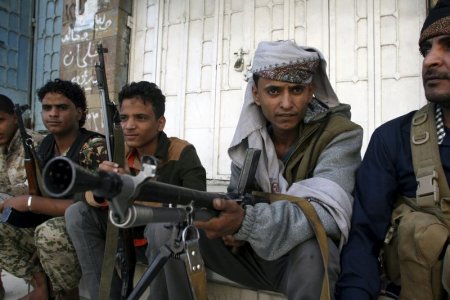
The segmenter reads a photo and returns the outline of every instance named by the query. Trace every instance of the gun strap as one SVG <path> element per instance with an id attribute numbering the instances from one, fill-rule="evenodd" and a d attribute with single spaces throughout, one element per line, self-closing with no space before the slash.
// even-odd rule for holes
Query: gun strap
<path id="1" fill-rule="evenodd" d="M 192 266 L 186 260 L 184 261 L 189 281 L 194 300 L 207 300 L 207 283 L 206 274 L 204 266 L 201 266 L 199 270 L 194 270 Z"/>
<path id="2" fill-rule="evenodd" d="M 99 300 L 109 300 L 112 280 L 116 265 L 119 233 L 122 237 L 131 238 L 132 240 L 132 234 L 120 234 L 121 230 L 129 230 L 131 229 L 120 229 L 112 224 L 108 218 L 103 262 L 99 290 Z M 124 167 L 125 155 L 123 132 L 120 124 L 113 124 L 114 146 L 113 161 L 119 164 L 120 167 Z M 128 266 L 126 274 L 127 278 L 122 278 L 122 284 L 126 286 L 127 291 L 133 287 L 128 284 L 133 281 L 134 275 L 135 259 L 132 261 L 124 261 Z M 129 249 L 128 244 L 132 243 L 132 241 L 123 241 L 125 251 L 134 251 L 134 249 Z M 124 259 L 128 259 L 130 255 L 124 255 Z M 121 277 L 124 277 L 123 272 Z"/>
<path id="3" fill-rule="evenodd" d="M 119 228 L 113 225 L 108 218 L 107 222 L 107 226 L 105 246 L 104 257 L 103 256 L 102 269 L 99 290 L 98 300 L 109 300 L 112 280 L 116 264 L 116 252 L 118 244 L 118 240 Z"/>
<path id="4" fill-rule="evenodd" d="M 328 259 L 329 257 L 328 244 L 326 232 L 314 208 L 309 201 L 303 198 L 293 196 L 284 194 L 278 194 L 259 192 L 255 191 L 251 193 L 258 197 L 264 198 L 270 201 L 270 203 L 277 201 L 283 200 L 287 200 L 294 203 L 298 205 L 308 220 L 316 236 L 318 242 L 322 257 L 324 268 L 324 278 L 322 283 L 322 287 L 320 300 L 330 300 L 330 291 L 328 273 Z"/>
<path id="5" fill-rule="evenodd" d="M 413 165 L 417 181 L 416 204 L 419 207 L 434 207 L 439 206 L 441 198 L 446 198 L 450 197 L 450 191 L 440 158 L 436 128 L 435 113 L 435 103 L 429 103 L 414 114 L 411 124 L 411 146 Z"/>

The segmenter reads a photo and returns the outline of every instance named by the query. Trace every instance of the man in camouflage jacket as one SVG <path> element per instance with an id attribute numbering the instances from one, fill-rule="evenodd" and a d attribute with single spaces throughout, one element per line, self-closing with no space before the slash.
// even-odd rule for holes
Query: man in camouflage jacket
<path id="1" fill-rule="evenodd" d="M 73 199 L 54 199 L 43 196 L 22 195 L 7 199 L 0 208 L 0 212 L 10 206 L 19 212 L 31 212 L 49 216 L 48 220 L 34 228 L 19 228 L 6 223 L 0 223 L 0 266 L 17 277 L 23 278 L 32 284 L 34 289 L 29 295 L 25 296 L 26 299 L 49 299 L 52 295 L 59 299 L 78 299 L 78 284 L 81 277 L 81 272 L 75 251 L 65 229 L 64 212 L 73 203 Z M 42 103 L 42 116 L 43 122 L 50 134 L 46 136 L 39 147 L 38 154 L 43 165 L 55 156 L 66 156 L 89 170 L 95 171 L 100 162 L 106 159 L 105 139 L 100 135 L 82 128 L 86 119 L 87 107 L 85 94 L 79 85 L 68 81 L 56 79 L 47 83 L 38 92 L 39 99 Z M 51 290 L 48 289 L 47 278 L 50 282 Z"/>
<path id="2" fill-rule="evenodd" d="M 11 99 L 4 95 L 0 94 L 0 202 L 8 198 L 28 193 L 28 186 L 26 174 L 24 166 L 24 150 L 20 133 L 19 134 L 17 118 L 14 112 L 14 105 Z M 32 138 L 36 146 L 42 140 L 43 136 L 28 129 L 27 132 Z M 0 278 L 0 299 L 3 299 L 5 292 L 3 285 Z"/>

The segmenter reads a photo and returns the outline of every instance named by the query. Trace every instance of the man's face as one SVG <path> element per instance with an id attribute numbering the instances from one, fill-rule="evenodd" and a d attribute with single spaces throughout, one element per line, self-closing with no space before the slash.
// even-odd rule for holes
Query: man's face
<path id="1" fill-rule="evenodd" d="M 0 146 L 8 146 L 15 133 L 18 127 L 17 118 L 15 114 L 12 114 L 12 115 L 2 111 L 0 111 Z"/>
<path id="2" fill-rule="evenodd" d="M 79 129 L 79 121 L 82 116 L 82 109 L 78 107 L 69 99 L 63 95 L 58 93 L 47 93 L 42 100 L 42 111 L 41 113 L 43 122 L 45 126 L 51 134 L 62 136 L 69 134 Z"/>
<path id="3" fill-rule="evenodd" d="M 423 84 L 426 97 L 428 101 L 442 104 L 444 106 L 450 106 L 450 35 L 442 35 L 430 39 L 422 43 L 420 47 L 421 52 L 424 56 L 422 71 Z"/>
<path id="4" fill-rule="evenodd" d="M 158 136 L 159 132 L 163 131 L 165 124 L 165 117 L 163 116 L 157 119 L 152 104 L 144 101 L 138 98 L 128 98 L 123 100 L 120 109 L 120 118 L 126 144 L 130 147 L 136 148 L 141 155 L 153 155 L 158 143 Z"/>
<path id="5" fill-rule="evenodd" d="M 306 113 L 307 108 L 313 96 L 314 88 L 312 84 L 308 84 L 306 85 L 272 80 L 260 77 L 257 86 L 253 86 L 253 97 L 256 104 L 260 106 L 265 117 L 271 124 L 275 134 L 282 134 L 293 131 L 293 132 L 297 133 L 297 128 L 299 124 L 303 119 Z"/>

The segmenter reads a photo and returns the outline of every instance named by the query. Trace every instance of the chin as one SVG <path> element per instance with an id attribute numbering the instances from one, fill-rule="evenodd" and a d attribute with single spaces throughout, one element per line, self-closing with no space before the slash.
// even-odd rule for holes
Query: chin
<path id="1" fill-rule="evenodd" d="M 440 93 L 426 92 L 425 96 L 428 101 L 445 106 L 449 106 L 450 104 L 450 92 L 448 93 Z"/>

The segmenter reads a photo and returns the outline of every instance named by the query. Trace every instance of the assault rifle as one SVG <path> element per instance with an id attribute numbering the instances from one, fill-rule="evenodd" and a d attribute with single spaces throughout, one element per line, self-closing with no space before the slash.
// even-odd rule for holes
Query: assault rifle
<path id="1" fill-rule="evenodd" d="M 133 288 L 133 280 L 136 260 L 132 232 L 129 230 L 118 230 L 108 226 L 107 231 L 106 244 L 99 293 L 100 300 L 105 300 L 109 299 L 109 295 L 113 269 L 115 264 L 113 260 L 116 258 L 110 253 L 117 250 L 117 255 L 120 265 L 122 284 L 121 299 L 126 298 Z M 109 93 L 107 81 L 104 54 L 108 52 L 108 49 L 103 47 L 99 42 L 97 49 L 99 60 L 95 65 L 97 84 L 99 90 L 101 101 L 103 122 L 107 148 L 108 160 L 113 161 L 123 168 L 125 155 L 123 134 L 120 122 L 119 113 L 115 104 L 109 97 Z M 119 236 L 120 243 L 118 246 L 118 240 L 117 236 Z"/>
<path id="2" fill-rule="evenodd" d="M 128 300 L 137 300 L 159 271 L 170 257 L 183 258 L 188 271 L 193 274 L 204 273 L 203 261 L 199 255 L 198 236 L 197 230 L 192 224 L 193 220 L 206 220 L 218 214 L 214 209 L 211 201 L 215 198 L 232 199 L 245 204 L 254 204 L 265 200 L 254 197 L 250 193 L 254 185 L 255 174 L 261 150 L 248 149 L 238 182 L 237 193 L 230 194 L 205 192 L 149 180 L 155 176 L 156 166 L 153 160 L 147 157 L 142 160 L 143 169 L 138 176 L 122 175 L 110 172 L 91 173 L 63 157 L 54 158 L 49 162 L 44 170 L 44 188 L 50 195 L 59 196 L 80 191 L 92 190 L 95 196 L 108 198 L 110 202 L 110 219 L 113 224 L 122 228 L 126 228 L 143 225 L 153 222 L 173 223 L 177 225 L 172 227 L 172 237 L 168 243 L 161 248 L 160 252 L 150 265 L 130 295 Z M 151 207 L 133 204 L 135 200 L 165 203 L 167 207 Z M 202 294 L 198 289 L 200 285 L 195 285 L 190 287 L 193 295 Z"/>
<path id="3" fill-rule="evenodd" d="M 39 187 L 37 173 L 41 171 L 41 166 L 35 150 L 32 137 L 27 132 L 23 120 L 22 113 L 29 109 L 29 105 L 23 105 L 15 104 L 14 111 L 17 117 L 18 129 L 22 140 L 24 151 L 24 163 L 28 184 L 29 195 L 35 195 L 39 196 L 42 195 L 41 191 Z M 17 227 L 27 228 L 30 227 L 34 227 L 40 224 L 49 218 L 47 215 L 37 214 L 30 212 L 20 212 L 11 207 L 6 207 L 1 216 L 1 221 L 6 222 Z"/>

